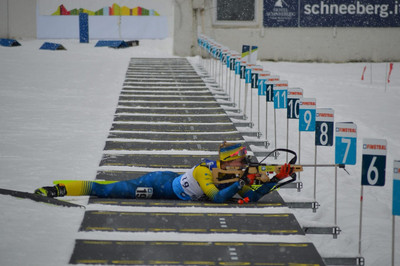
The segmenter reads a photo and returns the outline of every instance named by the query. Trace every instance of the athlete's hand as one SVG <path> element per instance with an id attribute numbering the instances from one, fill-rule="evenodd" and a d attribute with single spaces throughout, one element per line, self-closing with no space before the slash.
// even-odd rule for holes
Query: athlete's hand
<path id="1" fill-rule="evenodd" d="M 293 168 L 291 168 L 290 164 L 285 163 L 281 168 L 279 173 L 278 174 L 277 173 L 275 177 L 279 179 L 279 180 L 283 179 L 287 177 L 293 172 Z"/>

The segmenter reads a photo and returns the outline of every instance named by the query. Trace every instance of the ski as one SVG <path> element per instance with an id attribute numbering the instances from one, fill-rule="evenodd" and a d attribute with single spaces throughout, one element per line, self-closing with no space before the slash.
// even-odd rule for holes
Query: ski
<path id="1" fill-rule="evenodd" d="M 47 197 L 40 195 L 32 193 L 14 190 L 12 190 L 0 188 L 0 194 L 4 195 L 8 195 L 19 198 L 28 199 L 38 202 L 41 202 L 54 205 L 66 207 L 76 207 L 85 208 L 85 206 L 65 201 L 60 200 L 53 198 Z"/>

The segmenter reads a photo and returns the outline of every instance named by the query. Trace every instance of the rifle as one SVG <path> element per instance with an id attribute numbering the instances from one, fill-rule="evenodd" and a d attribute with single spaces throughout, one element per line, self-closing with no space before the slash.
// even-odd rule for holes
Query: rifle
<path id="1" fill-rule="evenodd" d="M 288 163 L 291 167 L 290 179 L 280 183 L 276 185 L 276 188 L 292 182 L 296 180 L 296 172 L 300 172 L 303 171 L 303 166 L 295 164 L 297 160 L 297 155 L 294 151 L 286 149 L 276 149 L 267 154 L 267 155 L 262 161 L 258 162 L 254 162 L 250 156 L 245 158 L 246 166 L 244 169 L 231 168 L 226 170 L 218 168 L 213 168 L 212 171 L 213 180 L 215 184 L 221 184 L 232 183 L 244 178 L 248 178 L 251 185 L 258 179 L 258 183 L 274 182 L 278 183 L 280 181 L 275 177 L 269 179 L 269 174 L 275 173 L 279 173 L 283 165 L 273 164 L 266 164 L 262 162 L 276 152 L 280 151 L 290 153 L 294 155 L 294 156 Z"/>

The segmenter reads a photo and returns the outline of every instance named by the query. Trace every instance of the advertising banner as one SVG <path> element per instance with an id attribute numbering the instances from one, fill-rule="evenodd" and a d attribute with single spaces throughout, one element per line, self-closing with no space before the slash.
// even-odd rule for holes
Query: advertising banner
<path id="1" fill-rule="evenodd" d="M 386 0 L 377 1 L 375 0 L 358 0 L 354 1 L 342 0 L 278 0 L 270 1 L 264 0 L 264 7 L 263 14 L 265 27 L 400 27 L 400 1 Z"/>

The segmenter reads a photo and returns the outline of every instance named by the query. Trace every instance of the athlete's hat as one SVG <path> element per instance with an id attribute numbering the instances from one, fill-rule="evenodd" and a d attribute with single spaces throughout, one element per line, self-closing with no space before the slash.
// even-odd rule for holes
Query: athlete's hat
<path id="1" fill-rule="evenodd" d="M 229 143 L 225 142 L 220 146 L 219 153 L 219 157 L 220 161 L 231 161 L 239 158 L 243 158 L 247 155 L 247 150 L 245 146 L 244 147 L 242 143 Z"/>

